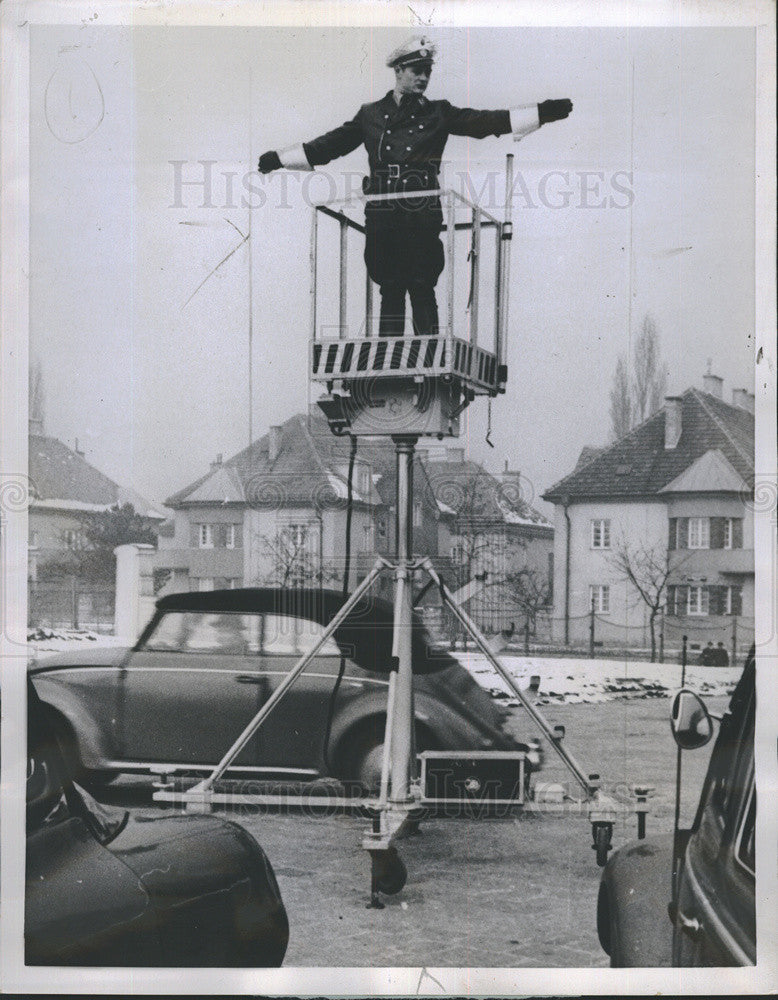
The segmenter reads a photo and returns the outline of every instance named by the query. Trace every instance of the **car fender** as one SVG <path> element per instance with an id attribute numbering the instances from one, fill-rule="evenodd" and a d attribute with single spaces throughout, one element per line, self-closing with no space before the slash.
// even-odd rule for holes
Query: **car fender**
<path id="1" fill-rule="evenodd" d="M 79 758 L 84 767 L 88 769 L 103 769 L 115 756 L 112 747 L 108 746 L 105 737 L 97 723 L 84 704 L 78 699 L 74 698 L 66 687 L 57 683 L 56 679 L 40 674 L 33 674 L 31 679 L 44 708 L 62 717 L 73 732 L 76 741 Z"/>
<path id="2" fill-rule="evenodd" d="M 442 747 L 467 749 L 484 748 L 484 740 L 479 732 L 447 706 L 433 697 L 417 691 L 414 695 L 414 714 L 417 722 L 426 727 Z M 335 714 L 331 730 L 330 747 L 335 752 L 343 739 L 358 726 L 363 725 L 366 719 L 387 715 L 387 696 L 385 691 L 369 693 L 350 700 L 346 706 Z"/>
<path id="3" fill-rule="evenodd" d="M 672 925 L 668 911 L 671 894 L 671 877 L 673 850 L 673 835 L 666 835 L 629 842 L 614 853 L 603 870 L 597 905 L 597 928 L 602 948 L 610 955 L 612 967 L 670 967 L 672 951 Z"/>

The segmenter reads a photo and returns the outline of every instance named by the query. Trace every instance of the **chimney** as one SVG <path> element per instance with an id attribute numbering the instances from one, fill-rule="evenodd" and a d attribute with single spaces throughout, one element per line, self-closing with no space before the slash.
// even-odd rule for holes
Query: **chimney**
<path id="1" fill-rule="evenodd" d="M 682 397 L 666 396 L 664 409 L 665 413 L 665 450 L 671 450 L 676 447 L 680 438 L 682 430 Z"/>
<path id="2" fill-rule="evenodd" d="M 747 410 L 749 409 L 748 397 L 749 395 L 748 390 L 741 388 L 741 389 L 732 389 L 732 405 L 739 408 Z"/>
<path id="3" fill-rule="evenodd" d="M 500 478 L 503 483 L 514 483 L 518 486 L 521 479 L 521 474 L 520 470 L 511 470 L 507 459 L 506 458 L 503 472 L 500 474 Z"/>
<path id="4" fill-rule="evenodd" d="M 449 464 L 462 464 L 465 460 L 465 449 L 458 447 L 446 447 L 446 459 Z"/>
<path id="5" fill-rule="evenodd" d="M 278 456 L 280 450 L 281 436 L 281 426 L 271 426 L 269 429 L 269 445 L 268 458 L 270 462 L 274 462 Z"/>
<path id="6" fill-rule="evenodd" d="M 74 450 L 75 454 L 81 457 L 85 457 L 85 452 L 79 448 L 78 438 L 75 438 L 75 443 Z"/>
<path id="7" fill-rule="evenodd" d="M 723 399 L 723 378 L 708 372 L 703 377 L 704 391 L 720 399 Z"/>
<path id="8" fill-rule="evenodd" d="M 218 453 L 214 461 L 211 462 L 211 471 L 213 471 L 222 465 L 223 461 L 223 453 Z"/>
<path id="9" fill-rule="evenodd" d="M 748 392 L 746 399 L 746 408 L 753 416 L 755 413 L 755 394 L 752 392 Z"/>

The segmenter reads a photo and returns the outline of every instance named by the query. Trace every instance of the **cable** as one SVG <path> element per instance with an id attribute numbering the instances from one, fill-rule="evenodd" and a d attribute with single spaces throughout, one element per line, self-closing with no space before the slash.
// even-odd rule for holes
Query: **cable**
<path id="1" fill-rule="evenodd" d="M 347 492 L 344 571 L 342 589 L 342 596 L 344 604 L 348 596 L 351 556 L 351 528 L 353 505 L 353 475 L 357 446 L 357 437 L 351 434 L 351 441 L 347 479 Z M 324 762 L 328 772 L 333 771 L 329 755 L 329 744 L 336 700 L 345 671 L 346 661 L 345 653 L 341 653 L 339 669 L 329 700 L 326 724 L 322 750 Z"/>

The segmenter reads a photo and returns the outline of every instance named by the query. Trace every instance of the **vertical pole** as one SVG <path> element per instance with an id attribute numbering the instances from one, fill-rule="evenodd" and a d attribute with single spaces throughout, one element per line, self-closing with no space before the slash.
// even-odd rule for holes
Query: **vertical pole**
<path id="1" fill-rule="evenodd" d="M 365 327 L 365 336 L 370 338 L 373 334 L 373 283 L 366 269 L 365 302 L 365 312 L 366 316 Z"/>
<path id="2" fill-rule="evenodd" d="M 395 437 L 397 468 L 397 494 L 396 498 L 397 518 L 396 549 L 397 573 L 395 611 L 396 653 L 398 660 L 397 678 L 394 696 L 391 754 L 391 788 L 390 799 L 392 803 L 404 803 L 409 800 L 413 735 L 413 689 L 411 633 L 412 635 L 412 593 L 410 564 L 412 557 L 413 460 L 416 437 Z"/>
<path id="3" fill-rule="evenodd" d="M 446 197 L 447 253 L 448 280 L 447 285 L 447 321 L 448 327 L 447 336 L 454 336 L 454 298 L 455 240 L 455 205 L 453 193 L 449 192 Z"/>
<path id="4" fill-rule="evenodd" d="M 659 662 L 664 663 L 665 633 L 665 627 L 664 606 L 660 610 L 660 624 L 659 647 Z"/>
<path id="5" fill-rule="evenodd" d="M 311 337 L 312 341 L 316 341 L 317 309 L 317 260 L 318 238 L 318 209 L 314 208 L 312 217 L 310 251 L 311 287 L 310 286 L 311 302 Z"/>
<path id="6" fill-rule="evenodd" d="M 471 275 L 472 286 L 471 291 L 470 314 L 470 342 L 475 346 L 478 341 L 478 320 L 479 298 L 480 268 L 480 250 L 481 222 L 479 210 L 474 206 L 472 213 L 472 223 L 473 231 L 471 252 L 473 256 Z"/>
<path id="7" fill-rule="evenodd" d="M 340 271 L 339 271 L 340 283 L 339 320 L 339 335 L 340 339 L 345 339 L 346 335 L 347 313 L 347 243 L 348 229 L 346 219 L 340 218 Z"/>
<path id="8" fill-rule="evenodd" d="M 732 620 L 732 646 L 731 665 L 734 666 L 737 660 L 736 651 L 737 653 L 737 616 L 733 613 Z"/>
<path id="9" fill-rule="evenodd" d="M 73 629 L 79 629 L 78 603 L 78 595 L 76 583 L 76 575 L 71 575 L 71 604 Z"/>
<path id="10" fill-rule="evenodd" d="M 495 227 L 496 241 L 494 305 L 494 337 L 495 353 L 498 364 L 502 364 L 500 353 L 501 337 L 500 339 L 502 284 L 502 258 L 503 254 L 502 233 L 502 226 Z"/>
<path id="11" fill-rule="evenodd" d="M 594 600 L 592 600 L 590 611 L 589 643 L 589 650 L 590 658 L 594 657 L 595 627 L 595 613 Z"/>
<path id="12" fill-rule="evenodd" d="M 501 295 L 502 301 L 500 311 L 499 342 L 496 346 L 496 353 L 499 364 L 505 364 L 505 344 L 507 336 L 507 329 L 509 305 L 510 259 L 512 232 L 512 204 L 513 182 L 513 154 L 506 154 L 506 165 L 505 221 L 502 227 L 501 241 L 503 245 L 503 251 L 501 257 Z"/>
<path id="13" fill-rule="evenodd" d="M 527 617 L 524 628 L 524 652 L 527 657 L 529 654 L 529 638 L 530 632 L 529 617 Z"/>
<path id="14" fill-rule="evenodd" d="M 679 744 L 676 751 L 676 772 L 675 795 L 674 826 L 674 838 L 673 861 L 671 868 L 671 900 L 676 901 L 676 894 L 678 870 L 680 862 L 679 855 L 679 847 L 680 843 L 679 836 L 680 808 L 682 764 L 682 751 Z M 683 635 L 682 640 L 681 667 L 681 689 L 685 683 L 686 660 L 687 654 L 687 636 Z"/>

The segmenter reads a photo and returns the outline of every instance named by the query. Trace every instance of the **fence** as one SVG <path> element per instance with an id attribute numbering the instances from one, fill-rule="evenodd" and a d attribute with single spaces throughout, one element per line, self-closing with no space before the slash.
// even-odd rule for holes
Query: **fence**
<path id="1" fill-rule="evenodd" d="M 62 581 L 50 582 L 28 582 L 28 627 L 87 629 L 99 632 L 111 632 L 114 626 L 115 588 L 108 585 L 99 588 L 81 583 L 74 577 Z"/>

